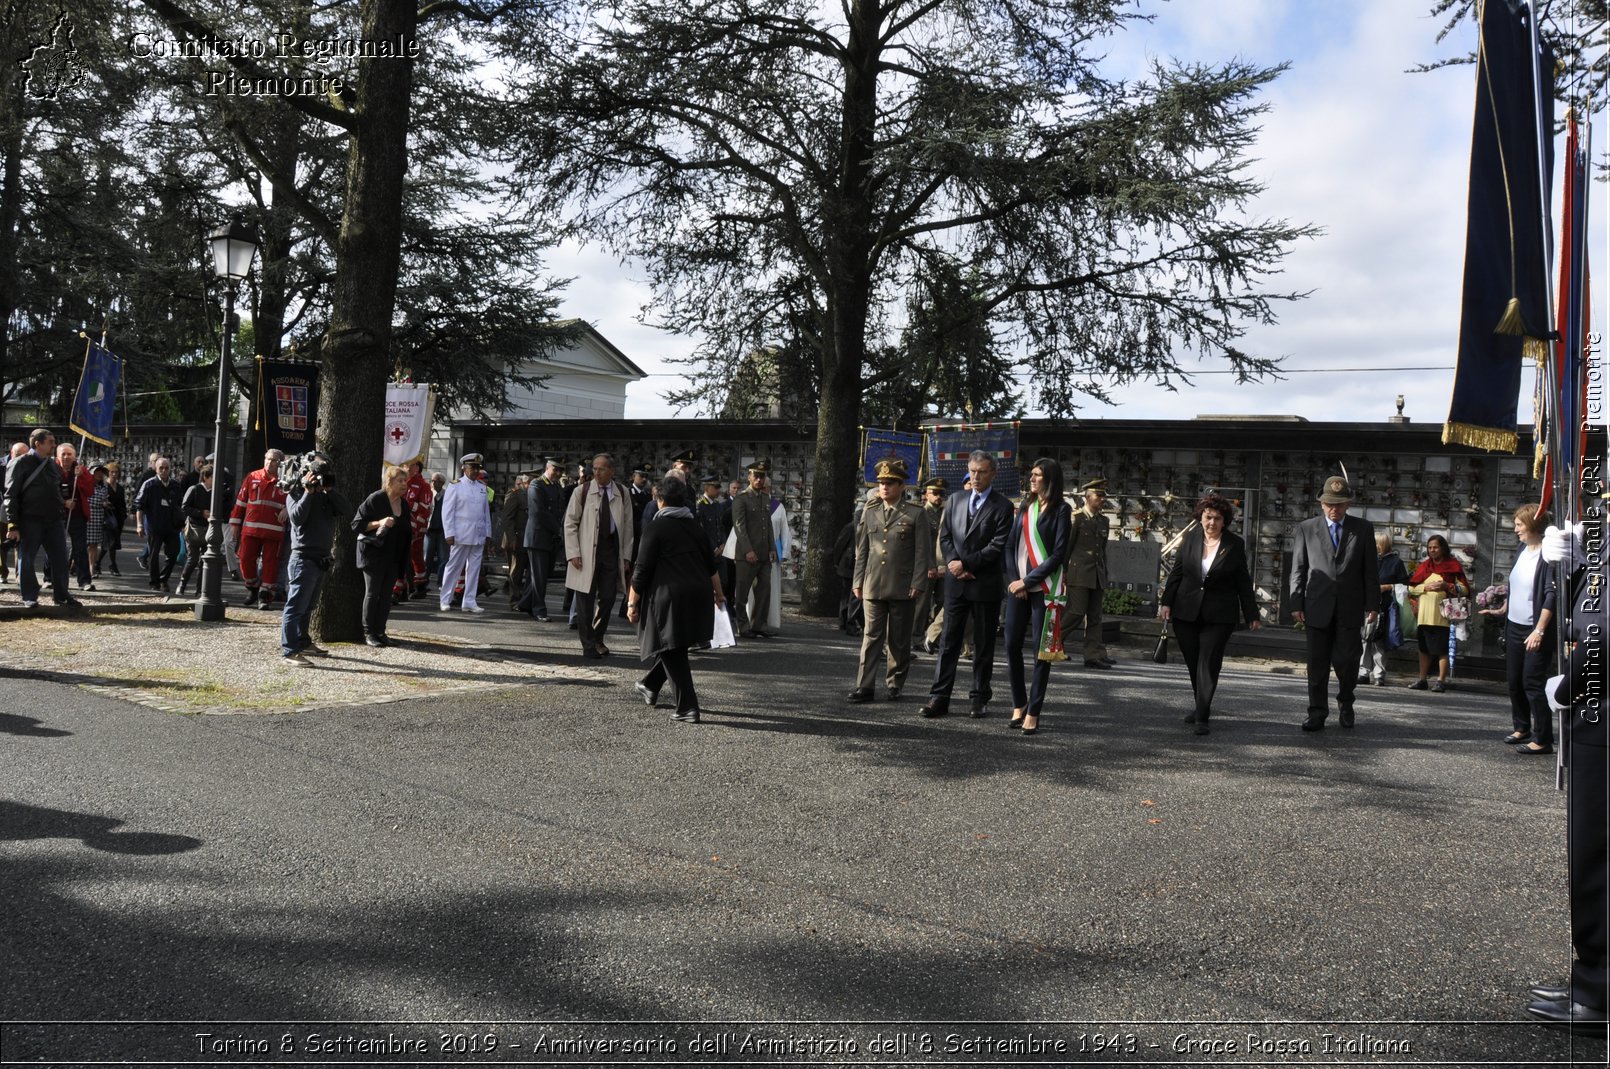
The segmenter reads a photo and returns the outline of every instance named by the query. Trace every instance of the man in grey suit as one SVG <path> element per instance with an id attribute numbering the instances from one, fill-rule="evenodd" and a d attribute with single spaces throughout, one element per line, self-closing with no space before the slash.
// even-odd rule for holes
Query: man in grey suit
<path id="1" fill-rule="evenodd" d="M 941 517 L 939 543 L 943 562 L 945 619 L 941 635 L 935 678 L 928 701 L 920 712 L 926 718 L 946 715 L 967 622 L 976 616 L 970 715 L 976 718 L 986 715 L 1000 607 L 1005 596 L 1004 555 L 1013 520 L 1014 507 L 1004 495 L 989 490 L 996 473 L 996 461 L 991 453 L 976 451 L 969 457 L 970 490 L 949 497 Z"/>
<path id="2" fill-rule="evenodd" d="M 1327 677 L 1333 669 L 1339 684 L 1337 699 L 1340 726 L 1350 729 L 1354 723 L 1354 696 L 1362 647 L 1361 626 L 1376 617 L 1379 597 L 1378 570 L 1373 525 L 1359 518 L 1346 516 L 1354 495 L 1345 477 L 1328 477 L 1319 498 L 1323 514 L 1300 523 L 1295 533 L 1289 603 L 1293 620 L 1305 627 L 1309 700 L 1302 731 L 1322 731 L 1328 714 Z"/>

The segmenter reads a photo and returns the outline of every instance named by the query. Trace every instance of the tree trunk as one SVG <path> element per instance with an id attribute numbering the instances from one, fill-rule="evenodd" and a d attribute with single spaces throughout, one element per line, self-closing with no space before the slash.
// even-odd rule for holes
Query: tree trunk
<path id="1" fill-rule="evenodd" d="M 355 112 L 359 120 L 350 143 L 345 204 L 337 246 L 330 323 L 322 351 L 318 441 L 333 460 L 338 491 L 353 506 L 380 483 L 385 390 L 391 363 L 391 329 L 399 266 L 413 61 L 405 56 L 360 60 Z M 353 560 L 353 534 L 344 523 L 337 530 L 336 565 L 326 581 L 313 622 L 316 635 L 324 641 L 360 641 L 363 580 Z M 402 41 L 410 54 L 416 41 L 417 13 L 414 4 L 395 0 L 362 0 L 361 15 L 364 39 Z"/>
<path id="2" fill-rule="evenodd" d="M 856 471 L 859 449 L 859 425 L 869 297 L 873 270 L 871 238 L 874 228 L 869 179 L 876 129 L 876 81 L 874 73 L 879 32 L 878 5 L 872 0 L 855 0 L 851 7 L 850 32 L 846 53 L 841 129 L 843 152 L 834 209 L 836 217 L 827 237 L 828 291 L 827 321 L 822 354 L 822 387 L 819 400 L 817 444 L 801 608 L 806 615 L 834 616 L 838 610 L 841 582 L 831 552 L 838 534 L 849 519 L 863 484 Z"/>

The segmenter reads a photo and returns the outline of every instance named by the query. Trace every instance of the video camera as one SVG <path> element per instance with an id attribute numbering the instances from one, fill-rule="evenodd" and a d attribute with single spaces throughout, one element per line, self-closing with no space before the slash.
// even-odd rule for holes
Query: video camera
<path id="1" fill-rule="evenodd" d="M 321 488 L 328 489 L 334 486 L 333 464 L 327 454 L 316 450 L 288 457 L 280 464 L 279 483 L 290 496 L 300 495 L 305 489 Z M 304 477 L 310 473 L 314 476 L 311 481 L 304 483 Z"/>

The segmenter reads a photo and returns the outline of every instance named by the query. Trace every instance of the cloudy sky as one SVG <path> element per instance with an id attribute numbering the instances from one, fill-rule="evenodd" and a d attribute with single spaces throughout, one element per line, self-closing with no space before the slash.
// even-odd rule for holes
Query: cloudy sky
<path id="1" fill-rule="evenodd" d="M 1246 348 L 1258 354 L 1285 357 L 1285 380 L 1244 386 L 1189 356 L 1186 367 L 1204 372 L 1176 393 L 1142 385 L 1117 390 L 1115 407 L 1090 402 L 1081 414 L 1090 418 L 1188 418 L 1201 414 L 1290 414 L 1315 420 L 1380 421 L 1393 414 L 1396 394 L 1406 396 L 1406 413 L 1417 423 L 1440 423 L 1448 412 L 1457 324 L 1474 73 L 1469 66 L 1411 75 L 1414 65 L 1468 52 L 1474 45 L 1474 26 L 1438 45 L 1427 0 L 1180 0 L 1146 4 L 1156 21 L 1131 29 L 1111 42 L 1109 57 L 1117 70 L 1137 69 L 1154 56 L 1216 62 L 1240 56 L 1259 63 L 1289 62 L 1292 68 L 1271 87 L 1254 170 L 1268 188 L 1254 210 L 1268 216 L 1316 224 L 1325 233 L 1294 248 L 1278 287 L 1314 291 L 1309 299 L 1283 308 L 1278 325 L 1249 332 Z M 688 352 L 693 342 L 645 327 L 635 319 L 647 297 L 632 266 L 592 250 L 570 249 L 551 264 L 556 274 L 574 274 L 565 310 L 589 320 L 651 375 L 628 389 L 627 418 L 656 418 L 675 414 L 662 395 L 679 381 L 667 359 Z M 1605 188 L 1593 192 L 1596 311 L 1604 311 L 1610 268 Z M 1517 418 L 1530 422 L 1531 372 L 1525 372 Z M 1602 115 L 1595 130 L 1596 155 L 1607 145 Z"/>

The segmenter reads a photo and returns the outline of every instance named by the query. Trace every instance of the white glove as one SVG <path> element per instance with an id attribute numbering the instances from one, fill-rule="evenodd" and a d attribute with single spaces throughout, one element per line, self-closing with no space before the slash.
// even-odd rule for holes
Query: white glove
<path id="1" fill-rule="evenodd" d="M 1544 532 L 1541 548 L 1543 559 L 1549 563 L 1556 564 L 1570 559 L 1572 540 L 1580 537 L 1582 523 L 1563 528 L 1551 525 Z"/>

